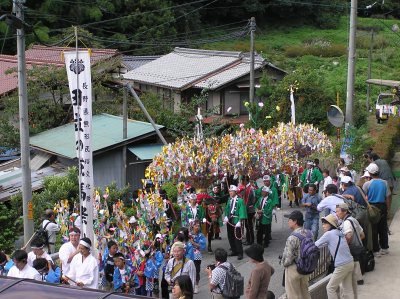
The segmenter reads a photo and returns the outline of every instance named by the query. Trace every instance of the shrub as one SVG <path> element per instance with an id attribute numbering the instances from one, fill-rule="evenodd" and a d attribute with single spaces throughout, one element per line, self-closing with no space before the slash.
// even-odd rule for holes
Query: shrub
<path id="1" fill-rule="evenodd" d="M 374 36 L 373 44 L 373 49 L 382 49 L 387 47 L 391 44 L 390 43 L 388 39 L 381 35 L 378 35 Z M 358 36 L 356 39 L 356 45 L 357 49 L 361 48 L 362 49 L 369 49 L 371 45 L 371 38 L 372 37 L 363 35 L 364 36 Z"/>
<path id="2" fill-rule="evenodd" d="M 178 191 L 176 185 L 171 182 L 167 182 L 162 185 L 162 189 L 166 191 L 168 199 L 171 201 L 176 203 L 177 199 Z"/>
<path id="3" fill-rule="evenodd" d="M 15 224 L 17 217 L 15 210 L 11 209 L 4 203 L 0 203 L 0 228 L 1 226 L 0 233 L 0 250 L 4 251 L 8 253 L 14 249 L 14 243 L 18 236 L 17 229 Z"/>
<path id="4" fill-rule="evenodd" d="M 320 57 L 339 57 L 346 54 L 348 48 L 344 44 L 340 44 L 332 43 L 328 41 L 319 39 L 315 40 L 306 41 L 301 45 L 292 45 L 285 47 L 285 55 L 288 57 L 297 57 L 301 56 L 310 55 Z"/>

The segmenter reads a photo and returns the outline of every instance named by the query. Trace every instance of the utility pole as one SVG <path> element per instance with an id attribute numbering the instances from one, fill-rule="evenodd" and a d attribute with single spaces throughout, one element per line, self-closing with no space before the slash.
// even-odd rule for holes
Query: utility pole
<path id="1" fill-rule="evenodd" d="M 250 21 L 250 78 L 249 97 L 249 102 L 252 103 L 254 102 L 254 92 L 255 88 L 254 77 L 254 34 L 256 27 L 255 19 L 253 16 Z"/>
<path id="2" fill-rule="evenodd" d="M 375 30 L 371 29 L 371 36 L 369 52 L 368 57 L 368 75 L 367 79 L 371 79 L 371 73 L 372 57 L 373 43 L 374 35 L 374 31 Z M 367 91 L 366 108 L 367 112 L 371 109 L 369 108 L 370 100 L 370 84 L 368 84 L 367 87 Z"/>
<path id="3" fill-rule="evenodd" d="M 355 66 L 355 48 L 356 34 L 357 12 L 357 0 L 351 0 L 350 17 L 349 43 L 348 62 L 347 86 L 346 109 L 345 120 L 346 124 L 352 124 L 353 122 L 354 88 L 355 70 L 354 72 Z"/>
<path id="4" fill-rule="evenodd" d="M 127 91 L 125 86 L 123 86 L 123 136 L 124 142 L 127 138 L 127 121 L 128 117 L 127 108 Z M 122 187 L 123 189 L 126 185 L 127 183 L 127 147 L 125 143 L 122 150 L 124 150 L 123 151 L 122 155 L 123 159 Z"/>
<path id="5" fill-rule="evenodd" d="M 21 28 L 17 29 L 17 45 L 18 67 L 18 84 L 19 106 L 20 137 L 21 155 L 22 183 L 23 213 L 24 239 L 25 244 L 29 243 L 30 238 L 34 232 L 34 228 L 32 204 L 31 172 L 30 167 L 29 127 L 28 118 L 27 84 L 26 79 L 25 47 L 25 37 L 24 28 L 22 25 Z M 13 12 L 17 18 L 23 21 L 24 19 L 23 6 L 26 0 L 14 0 L 13 5 Z"/>

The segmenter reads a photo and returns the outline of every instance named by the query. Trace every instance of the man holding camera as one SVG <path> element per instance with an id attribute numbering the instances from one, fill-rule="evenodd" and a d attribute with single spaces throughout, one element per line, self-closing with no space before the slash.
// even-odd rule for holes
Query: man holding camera
<path id="1" fill-rule="evenodd" d="M 227 261 L 228 254 L 225 249 L 220 248 L 215 249 L 215 258 L 216 264 L 208 265 L 206 269 L 208 276 L 209 282 L 209 286 L 211 293 L 211 299 L 223 299 L 222 292 L 225 283 L 226 271 L 224 268 L 229 269 L 231 264 Z"/>
<path id="2" fill-rule="evenodd" d="M 184 247 L 185 247 L 184 243 L 177 241 L 172 245 L 171 252 L 173 253 L 173 257 L 168 262 L 165 270 L 164 277 L 167 282 L 169 286 L 170 298 L 172 298 L 172 288 L 171 288 L 174 284 L 175 279 L 179 276 L 184 275 L 188 275 L 192 281 L 193 289 L 195 288 L 196 276 L 196 269 L 193 261 L 189 259 L 184 257 L 185 251 Z"/>

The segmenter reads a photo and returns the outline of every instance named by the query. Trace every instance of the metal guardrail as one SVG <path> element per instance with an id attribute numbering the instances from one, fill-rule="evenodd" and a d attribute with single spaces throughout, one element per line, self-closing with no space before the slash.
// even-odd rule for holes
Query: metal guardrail
<path id="1" fill-rule="evenodd" d="M 326 276 L 331 259 L 331 255 L 327 246 L 320 248 L 320 257 L 318 261 L 317 267 L 311 275 L 310 273 L 309 280 L 310 284 L 314 283 L 314 282 L 323 277 Z"/>

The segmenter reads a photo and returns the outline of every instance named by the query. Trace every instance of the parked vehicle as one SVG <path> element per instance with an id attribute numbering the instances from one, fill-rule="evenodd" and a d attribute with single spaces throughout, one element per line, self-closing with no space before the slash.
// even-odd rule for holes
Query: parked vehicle
<path id="1" fill-rule="evenodd" d="M 391 93 L 380 93 L 377 98 L 376 103 L 376 110 L 375 114 L 376 114 L 377 123 L 383 123 L 381 122 L 389 119 L 390 112 L 392 105 L 392 103 L 395 99 L 395 95 Z"/>

